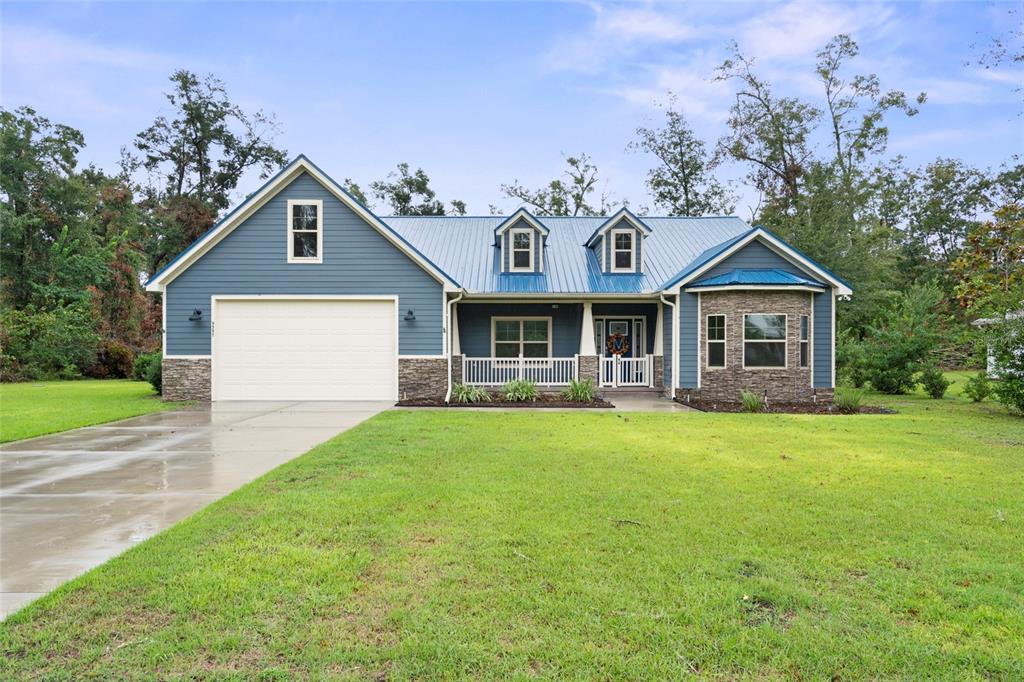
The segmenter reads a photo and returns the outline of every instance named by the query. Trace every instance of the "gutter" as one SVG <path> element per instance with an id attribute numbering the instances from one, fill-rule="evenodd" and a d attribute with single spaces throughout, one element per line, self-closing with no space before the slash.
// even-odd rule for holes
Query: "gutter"
<path id="1" fill-rule="evenodd" d="M 452 337 L 452 316 L 453 306 L 464 297 L 461 291 L 458 295 L 447 303 L 446 314 L 446 336 L 447 376 L 446 381 L 447 387 L 444 402 L 449 403 L 452 391 L 452 350 L 453 346 Z"/>
<path id="2" fill-rule="evenodd" d="M 669 306 L 672 310 L 671 318 L 672 322 L 672 354 L 671 377 L 670 386 L 671 390 L 670 399 L 675 401 L 676 389 L 676 380 L 678 375 L 677 368 L 680 355 L 678 349 L 678 322 L 676 314 L 677 303 L 669 302 L 665 297 L 664 293 L 660 293 L 660 298 L 661 304 Z"/>

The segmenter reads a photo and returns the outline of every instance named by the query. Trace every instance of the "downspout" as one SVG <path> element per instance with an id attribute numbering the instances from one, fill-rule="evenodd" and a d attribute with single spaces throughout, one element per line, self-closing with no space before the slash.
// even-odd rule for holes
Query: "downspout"
<path id="1" fill-rule="evenodd" d="M 678 322 L 676 316 L 676 303 L 669 302 L 665 297 L 665 293 L 660 293 L 660 299 L 663 305 L 669 306 L 672 310 L 671 320 L 672 328 L 672 358 L 670 387 L 671 391 L 670 396 L 670 400 L 675 400 L 676 394 L 676 389 L 677 365 L 680 355 L 677 347 L 678 329 Z M 664 329 L 661 334 L 664 335 Z"/>
<path id="2" fill-rule="evenodd" d="M 447 388 L 444 403 L 449 403 L 452 391 L 452 352 L 453 344 L 451 323 L 452 317 L 453 305 L 463 298 L 463 293 L 460 292 L 457 296 L 448 302 L 446 320 L 446 333 L 447 377 Z"/>

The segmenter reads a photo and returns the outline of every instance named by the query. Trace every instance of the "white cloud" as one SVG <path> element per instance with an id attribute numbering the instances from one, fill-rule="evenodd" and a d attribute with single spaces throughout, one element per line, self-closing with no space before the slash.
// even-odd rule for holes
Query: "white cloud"
<path id="1" fill-rule="evenodd" d="M 759 61 L 799 58 L 812 55 L 822 48 L 829 39 L 840 33 L 854 34 L 869 29 L 876 32 L 884 29 L 893 17 L 893 11 L 885 6 L 874 4 L 841 5 L 803 0 L 794 0 L 786 4 L 773 6 L 742 24 L 740 28 L 740 45 L 743 50 L 757 57 Z"/>
<path id="2" fill-rule="evenodd" d="M 169 56 L 129 47 L 116 46 L 81 38 L 68 34 L 45 30 L 30 26 L 16 26 L 4 25 L 2 55 L 6 62 L 26 66 L 81 65 L 85 64 L 120 68 L 143 69 L 168 69 L 180 64 L 180 60 Z"/>

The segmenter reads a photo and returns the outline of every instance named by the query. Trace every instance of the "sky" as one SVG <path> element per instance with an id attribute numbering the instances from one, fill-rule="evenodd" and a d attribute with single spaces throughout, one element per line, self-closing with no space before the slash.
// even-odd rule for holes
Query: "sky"
<path id="1" fill-rule="evenodd" d="M 942 157 L 957 157 L 979 167 L 997 167 L 1024 151 L 1024 121 L 1019 89 L 1024 83 L 1024 65 L 985 69 L 975 63 L 991 37 L 1003 34 L 1024 15 L 1011 13 L 1019 2 L 880 2 L 832 3 L 786 0 L 754 3 L 388 3 L 15 3 L 0 4 L 0 105 L 9 110 L 27 104 L 49 119 L 80 129 L 87 141 L 80 160 L 114 172 L 122 148 L 169 107 L 164 97 L 171 72 L 180 68 L 218 76 L 241 107 L 275 113 L 281 129 L 276 141 L 291 157 L 303 152 L 335 179 L 351 178 L 365 187 L 404 161 L 427 172 L 441 200 L 466 200 L 470 214 L 488 214 L 490 204 L 510 212 L 517 204 L 501 195 L 500 185 L 517 180 L 528 187 L 541 186 L 564 171 L 563 154 L 589 153 L 600 172 L 602 191 L 637 208 L 651 205 L 644 182 L 652 158 L 626 149 L 637 127 L 661 125 L 661 104 L 671 90 L 697 133 L 711 145 L 724 132 L 733 86 L 709 79 L 734 39 L 778 92 L 822 104 L 822 90 L 814 75 L 815 54 L 834 34 L 849 33 L 862 48 L 848 73 L 878 73 L 883 88 L 929 95 L 918 116 L 891 115 L 889 155 L 903 154 L 910 167 Z M 758 196 L 740 183 L 736 214 L 748 219 Z M 730 163 L 718 169 L 722 179 L 741 182 L 744 168 Z M 237 200 L 260 185 L 254 174 L 239 185 Z"/>

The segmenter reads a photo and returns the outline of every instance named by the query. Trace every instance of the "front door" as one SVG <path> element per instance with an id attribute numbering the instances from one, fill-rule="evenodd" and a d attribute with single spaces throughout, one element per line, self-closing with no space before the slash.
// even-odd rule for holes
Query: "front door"
<path id="1" fill-rule="evenodd" d="M 634 337 L 632 320 L 611 320 L 606 321 L 606 336 L 603 354 L 607 357 L 618 355 L 622 357 L 634 357 Z"/>

